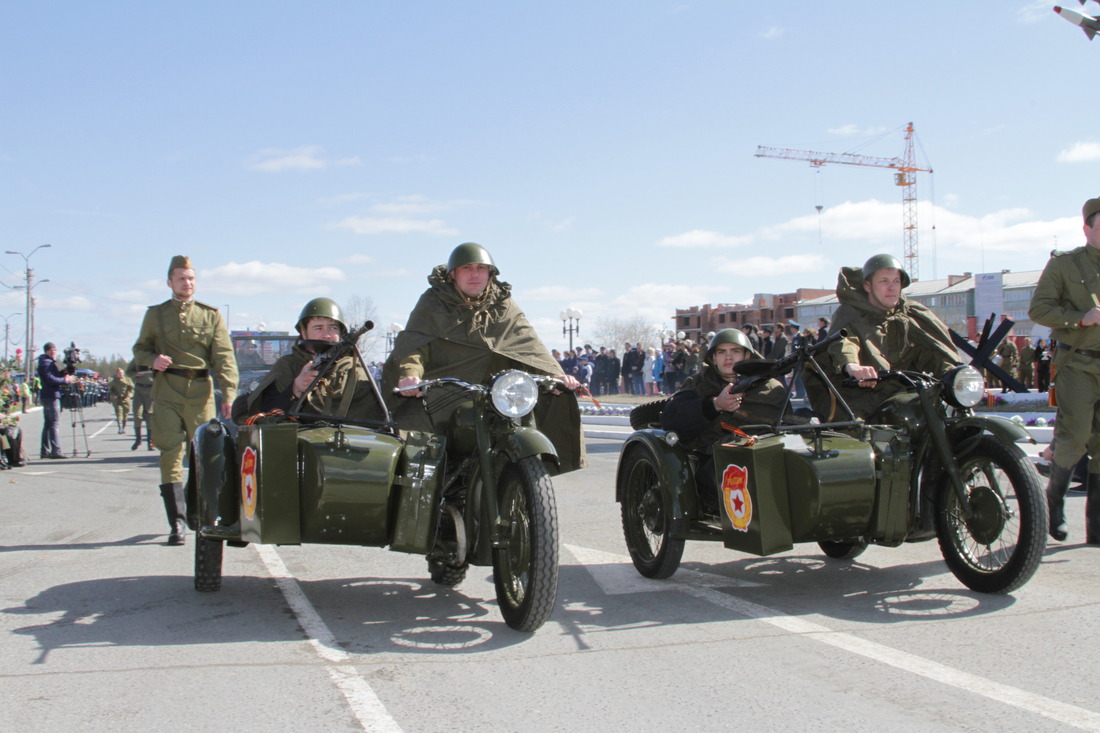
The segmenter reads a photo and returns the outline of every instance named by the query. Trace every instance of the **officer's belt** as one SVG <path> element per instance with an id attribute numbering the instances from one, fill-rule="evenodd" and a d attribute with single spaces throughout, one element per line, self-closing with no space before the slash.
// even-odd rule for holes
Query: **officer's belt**
<path id="1" fill-rule="evenodd" d="M 207 378 L 209 375 L 209 369 L 200 369 L 180 368 L 170 367 L 163 370 L 166 373 L 184 377 L 188 379 L 198 379 Z"/>
<path id="2" fill-rule="evenodd" d="M 1075 349 L 1069 345 L 1063 342 L 1057 342 L 1058 349 L 1064 349 L 1071 352 L 1092 358 L 1100 358 L 1100 351 L 1083 349 Z"/>

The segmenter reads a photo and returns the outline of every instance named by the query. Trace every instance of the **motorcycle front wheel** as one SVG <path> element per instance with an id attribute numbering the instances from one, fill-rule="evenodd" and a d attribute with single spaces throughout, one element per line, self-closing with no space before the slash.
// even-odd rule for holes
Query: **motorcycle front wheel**
<path id="1" fill-rule="evenodd" d="M 625 465 L 620 473 L 623 482 L 620 493 L 622 497 L 621 510 L 624 535 L 633 564 L 641 575 L 655 579 L 669 578 L 677 569 L 683 554 L 685 541 L 671 538 L 671 509 L 668 493 L 663 489 L 659 467 L 649 453 L 639 448 L 633 448 L 625 458 Z"/>
<path id="2" fill-rule="evenodd" d="M 494 580 L 498 602 L 503 616 L 509 627 L 520 631 L 531 632 L 541 627 L 550 616 L 556 603 L 559 559 L 559 543 L 556 507 L 552 484 L 546 467 L 538 457 L 530 456 L 506 467 L 500 478 L 499 491 L 502 524 L 499 545 L 493 549 Z"/>
<path id="3" fill-rule="evenodd" d="M 206 592 L 219 591 L 221 587 L 224 543 L 222 540 L 208 539 L 203 537 L 200 532 L 201 527 L 213 524 L 215 519 L 215 514 L 202 498 L 202 493 L 198 491 L 197 504 L 197 521 L 194 536 L 195 551 L 194 556 L 194 586 L 197 591 Z"/>
<path id="4" fill-rule="evenodd" d="M 943 473 L 937 488 L 936 513 L 936 531 L 943 557 L 950 570 L 967 588 L 984 593 L 1008 593 L 1024 585 L 1036 571 L 1044 552 L 1046 535 L 1046 504 L 1038 474 L 1023 451 L 1013 444 L 1008 444 L 984 434 L 976 446 L 958 463 L 966 494 L 965 507 Z"/>

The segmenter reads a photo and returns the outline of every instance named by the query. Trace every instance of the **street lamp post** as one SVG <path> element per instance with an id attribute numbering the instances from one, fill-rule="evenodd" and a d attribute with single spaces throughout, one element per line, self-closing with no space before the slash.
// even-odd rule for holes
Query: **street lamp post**
<path id="1" fill-rule="evenodd" d="M 9 357 L 10 333 L 10 326 L 9 319 L 17 316 L 24 315 L 21 313 L 16 313 L 3 317 L 5 324 L 5 352 L 4 359 L 6 363 Z"/>
<path id="2" fill-rule="evenodd" d="M 563 323 L 563 337 L 568 334 L 569 338 L 569 350 L 573 351 L 573 334 L 579 334 L 579 321 L 582 316 L 582 312 L 578 309 L 568 308 L 560 312 L 560 317 Z"/>
<path id="3" fill-rule="evenodd" d="M 395 322 L 389 325 L 385 334 L 386 340 L 386 357 L 392 352 L 397 335 L 404 329 L 401 325 Z"/>
<path id="4" fill-rule="evenodd" d="M 32 360 L 34 353 L 32 302 L 33 272 L 29 264 L 30 257 L 40 249 L 52 247 L 48 243 L 37 246 L 28 254 L 10 250 L 6 251 L 6 254 L 15 254 L 23 257 L 25 264 L 25 276 L 26 282 L 24 286 L 26 293 L 26 348 L 24 356 L 25 360 L 25 373 L 30 379 Z"/>

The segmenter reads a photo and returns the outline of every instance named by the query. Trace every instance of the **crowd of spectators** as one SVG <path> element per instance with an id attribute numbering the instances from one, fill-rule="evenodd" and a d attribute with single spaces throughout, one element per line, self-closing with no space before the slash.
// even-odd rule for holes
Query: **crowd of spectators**
<path id="1" fill-rule="evenodd" d="M 574 350 L 552 350 L 552 355 L 561 365 L 564 372 L 576 377 L 595 397 L 622 394 L 645 396 L 673 395 L 685 379 L 699 371 L 708 343 L 704 340 L 696 342 L 686 339 L 670 339 L 659 346 L 649 346 L 639 343 L 625 343 L 621 350 L 601 346 L 596 350 L 589 344 Z M 778 359 L 790 353 L 792 349 L 807 341 L 811 342 L 823 339 L 828 334 L 829 319 L 819 318 L 815 329 L 793 322 L 758 328 L 748 323 L 742 327 L 755 349 L 767 359 Z"/>

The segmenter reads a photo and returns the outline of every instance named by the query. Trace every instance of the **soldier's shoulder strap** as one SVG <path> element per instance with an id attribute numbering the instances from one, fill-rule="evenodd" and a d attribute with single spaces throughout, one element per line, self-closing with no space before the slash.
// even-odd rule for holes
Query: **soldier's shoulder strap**
<path id="1" fill-rule="evenodd" d="M 1067 255 L 1071 255 L 1080 253 L 1084 251 L 1084 246 L 1080 246 L 1071 250 L 1052 250 L 1050 254 L 1051 258 L 1055 258 L 1060 257 Z"/>
<path id="2" fill-rule="evenodd" d="M 217 307 L 195 300 L 194 303 L 195 306 L 200 307 L 209 311 L 213 311 L 217 312 L 219 310 Z"/>

